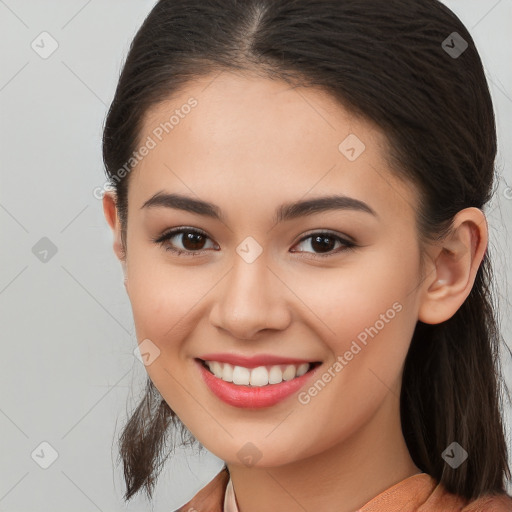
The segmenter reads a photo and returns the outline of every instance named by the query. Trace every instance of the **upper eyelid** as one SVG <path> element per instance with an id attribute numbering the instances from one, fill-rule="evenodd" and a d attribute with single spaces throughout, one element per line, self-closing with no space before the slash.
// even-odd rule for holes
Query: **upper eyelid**
<path id="1" fill-rule="evenodd" d="M 173 237 L 180 234 L 184 232 L 196 232 L 213 240 L 213 238 L 206 232 L 198 228 L 194 228 L 186 226 L 172 228 L 165 231 L 160 235 L 151 240 L 157 242 L 163 240 L 171 236 Z"/>
<path id="2" fill-rule="evenodd" d="M 188 226 L 182 226 L 180 227 L 172 228 L 166 231 L 161 235 L 153 239 L 152 241 L 158 243 L 162 243 L 169 239 L 186 232 L 196 232 L 208 238 L 213 241 L 214 239 L 206 232 L 201 229 Z M 341 234 L 332 230 L 328 229 L 317 228 L 302 235 L 294 244 L 295 245 L 304 241 L 314 235 L 326 234 L 338 239 L 344 243 L 356 245 L 356 241 L 351 237 L 349 235 Z M 192 250 L 187 252 L 193 252 Z"/>

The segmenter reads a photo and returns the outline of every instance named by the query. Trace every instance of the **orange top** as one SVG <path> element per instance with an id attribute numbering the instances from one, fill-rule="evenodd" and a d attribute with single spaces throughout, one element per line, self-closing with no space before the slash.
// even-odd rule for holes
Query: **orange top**
<path id="1" fill-rule="evenodd" d="M 488 495 L 476 499 L 470 502 L 461 497 L 446 491 L 442 485 L 426 473 L 420 473 L 407 478 L 383 491 L 355 512 L 512 512 L 512 497 L 507 494 L 497 495 Z M 229 474 L 225 465 L 220 472 L 188 502 L 174 512 L 239 512 Z"/>

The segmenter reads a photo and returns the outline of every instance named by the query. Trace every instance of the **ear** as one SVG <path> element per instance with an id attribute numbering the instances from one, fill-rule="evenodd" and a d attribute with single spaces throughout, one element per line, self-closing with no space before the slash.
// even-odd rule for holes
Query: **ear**
<path id="1" fill-rule="evenodd" d="M 486 217 L 480 209 L 472 207 L 460 211 L 454 218 L 451 231 L 446 238 L 430 247 L 429 253 L 431 262 L 425 269 L 426 277 L 420 294 L 421 300 L 418 319 L 426 324 L 438 324 L 451 318 L 465 301 L 472 289 L 478 269 L 486 253 L 488 242 L 488 229 Z"/>
<path id="2" fill-rule="evenodd" d="M 106 191 L 103 197 L 103 209 L 105 217 L 112 230 L 114 236 L 113 247 L 115 253 L 121 263 L 125 277 L 125 286 L 126 284 L 126 257 L 123 249 L 121 237 L 121 225 L 119 219 L 117 208 L 117 199 L 115 193 L 111 191 Z"/>

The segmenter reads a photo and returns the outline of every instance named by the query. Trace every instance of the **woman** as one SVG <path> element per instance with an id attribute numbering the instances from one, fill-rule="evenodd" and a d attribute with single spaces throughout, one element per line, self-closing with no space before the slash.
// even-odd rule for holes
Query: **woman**
<path id="1" fill-rule="evenodd" d="M 132 306 L 140 354 L 148 373 L 147 393 L 121 434 L 127 500 L 143 488 L 151 498 L 165 444 L 174 426 L 226 462 L 224 469 L 179 511 L 261 511 L 512 510 L 512 499 L 505 493 L 504 478 L 510 476 L 500 410 L 500 380 L 497 355 L 499 337 L 491 295 L 492 276 L 484 207 L 491 198 L 497 141 L 493 109 L 481 62 L 470 34 L 451 11 L 435 0 L 244 0 L 159 0 L 134 38 L 105 124 L 103 149 L 107 174 L 114 189 L 103 196 L 104 213 L 114 235 L 114 249 L 124 268 L 126 289 Z"/>

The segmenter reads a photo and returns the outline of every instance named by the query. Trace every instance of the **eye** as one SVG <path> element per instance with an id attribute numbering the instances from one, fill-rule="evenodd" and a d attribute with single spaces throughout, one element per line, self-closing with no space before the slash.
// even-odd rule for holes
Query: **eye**
<path id="1" fill-rule="evenodd" d="M 318 257 L 323 258 L 334 255 L 343 251 L 353 249 L 358 246 L 353 242 L 329 232 L 316 232 L 304 237 L 300 240 L 299 245 L 311 239 L 306 245 L 308 245 L 312 248 L 321 252 L 321 254 L 313 253 L 314 258 Z M 337 241 L 341 244 L 342 247 L 333 252 L 333 248 Z M 297 252 L 296 250 L 291 252 Z"/>
<path id="2" fill-rule="evenodd" d="M 168 231 L 158 238 L 152 241 L 161 245 L 168 251 L 174 252 L 178 255 L 185 254 L 189 256 L 193 256 L 199 254 L 204 250 L 203 248 L 205 240 L 210 238 L 203 232 L 194 228 L 181 227 Z M 174 246 L 170 241 L 175 238 L 180 239 L 183 250 Z"/>
<path id="3" fill-rule="evenodd" d="M 194 228 L 181 227 L 170 230 L 152 241 L 162 246 L 167 250 L 177 254 L 178 255 L 195 256 L 200 254 L 206 250 L 204 247 L 206 241 L 210 239 L 208 235 L 202 231 Z M 303 237 L 295 247 L 311 239 L 309 246 L 315 251 L 320 251 L 320 254 L 313 252 L 313 257 L 318 257 L 322 258 L 334 255 L 345 250 L 349 250 L 358 246 L 351 241 L 329 232 L 316 232 Z M 176 246 L 171 241 L 176 238 L 181 243 L 182 248 Z M 333 251 L 336 242 L 342 245 L 335 251 Z M 291 252 L 304 252 L 292 250 Z M 218 245 L 214 246 L 218 249 Z"/>

